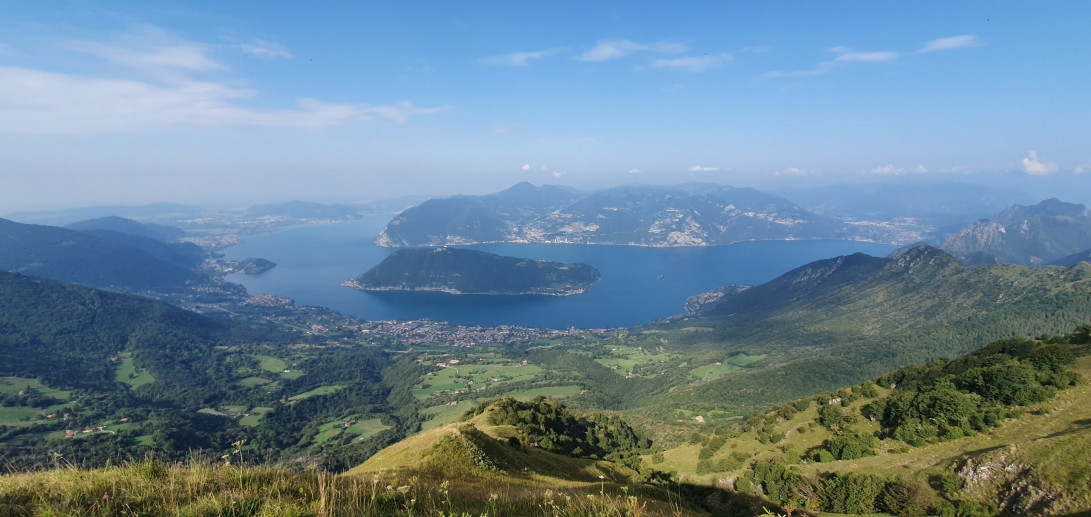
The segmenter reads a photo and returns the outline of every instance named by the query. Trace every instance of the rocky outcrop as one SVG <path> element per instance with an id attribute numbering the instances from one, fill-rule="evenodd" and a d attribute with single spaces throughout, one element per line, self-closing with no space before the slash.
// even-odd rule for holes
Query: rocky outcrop
<path id="1" fill-rule="evenodd" d="M 1050 199 L 1033 206 L 1016 205 L 1004 210 L 989 220 L 979 221 L 962 229 L 949 237 L 940 247 L 968 265 L 991 263 L 1009 263 L 1035 266 L 1044 265 L 1069 255 L 1091 248 L 1091 212 L 1081 204 L 1066 203 L 1055 199 Z"/>

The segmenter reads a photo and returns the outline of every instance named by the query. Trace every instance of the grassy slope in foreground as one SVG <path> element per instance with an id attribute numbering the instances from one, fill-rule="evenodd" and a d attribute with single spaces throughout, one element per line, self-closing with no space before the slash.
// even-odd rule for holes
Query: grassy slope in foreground
<path id="1" fill-rule="evenodd" d="M 709 515 L 759 515 L 769 503 L 760 497 L 728 492 L 709 485 L 680 485 L 667 480 L 659 473 L 645 471 L 651 482 L 630 468 L 610 461 L 552 453 L 545 450 L 548 431 L 531 439 L 525 433 L 539 434 L 543 429 L 556 429 L 562 420 L 569 429 L 568 435 L 585 450 L 595 450 L 593 435 L 613 441 L 620 439 L 628 425 L 604 415 L 577 417 L 551 399 L 540 398 L 527 402 L 514 402 L 508 398 L 503 398 L 467 413 L 468 420 L 421 433 L 388 447 L 345 475 L 349 477 L 396 476 L 427 486 L 439 485 L 447 495 L 459 502 L 457 507 L 474 515 Z M 596 427 L 587 431 L 585 440 L 570 430 L 575 420 L 587 423 L 597 422 Z M 496 502 L 502 505 L 499 509 L 490 506 Z"/>
<path id="2" fill-rule="evenodd" d="M 808 479 L 826 479 L 835 474 L 873 475 L 886 480 L 900 479 L 936 488 L 938 478 L 959 479 L 958 489 L 944 496 L 953 501 L 966 501 L 987 506 L 998 506 L 1009 514 L 1082 515 L 1091 511 L 1091 426 L 1091 407 L 1085 402 L 1091 398 L 1091 355 L 1082 355 L 1069 369 L 1083 380 L 1043 402 L 1008 409 L 1009 417 L 994 428 L 965 437 L 938 441 L 914 448 L 890 436 L 881 441 L 872 455 L 846 460 L 815 461 L 814 454 L 838 435 L 819 424 L 818 410 L 827 404 L 806 400 L 808 408 L 783 419 L 774 411 L 753 418 L 745 428 L 696 429 L 692 442 L 680 444 L 645 459 L 656 469 L 681 472 L 683 481 L 737 488 L 753 479 L 752 467 L 758 463 L 770 461 L 786 464 L 789 471 Z M 861 417 L 860 409 L 877 398 L 862 397 L 843 408 L 857 420 L 843 427 L 842 432 L 871 436 L 882 433 L 880 423 Z M 713 439 L 713 433 L 721 436 L 714 453 L 703 460 L 713 466 L 712 473 L 697 475 L 701 453 Z M 859 386 L 824 398 L 851 394 L 858 397 Z M 872 385 L 880 398 L 890 395 L 892 391 Z"/>
<path id="3" fill-rule="evenodd" d="M 64 469 L 0 476 L 0 515 L 241 515 L 272 516 L 509 515 L 692 516 L 723 514 L 730 499 L 734 509 L 745 508 L 745 514 L 760 515 L 762 500 L 748 496 L 734 497 L 711 487 L 659 486 L 641 482 L 636 472 L 612 462 L 564 456 L 532 448 L 513 448 L 504 437 L 512 434 L 514 427 L 489 424 L 487 413 L 470 420 L 422 433 L 391 446 L 350 472 L 339 476 L 266 467 L 242 467 L 195 458 L 183 465 L 168 466 L 148 461 L 95 470 Z"/>

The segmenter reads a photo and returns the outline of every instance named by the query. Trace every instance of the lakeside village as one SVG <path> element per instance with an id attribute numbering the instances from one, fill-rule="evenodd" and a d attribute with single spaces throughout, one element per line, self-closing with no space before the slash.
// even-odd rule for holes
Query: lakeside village
<path id="1" fill-rule="evenodd" d="M 273 295 L 249 295 L 240 305 L 263 308 L 259 312 L 260 317 L 315 335 L 319 335 L 384 346 L 393 346 L 400 349 L 425 345 L 433 345 L 457 347 L 472 347 L 476 345 L 498 345 L 525 344 L 594 335 L 601 336 L 614 332 L 618 329 L 583 329 L 579 328 L 557 329 L 527 327 L 512 325 L 485 326 L 463 325 L 428 319 L 377 321 L 367 321 L 319 307 L 295 306 L 289 298 Z M 237 308 L 240 304 L 230 304 Z"/>
<path id="2" fill-rule="evenodd" d="M 356 326 L 357 330 L 365 334 L 375 334 L 396 339 L 401 345 L 410 346 L 437 344 L 459 347 L 472 347 L 478 344 L 495 344 L 504 345 L 516 343 L 525 343 L 574 337 L 581 337 L 588 334 L 597 335 L 605 334 L 609 330 L 603 329 L 543 329 L 505 325 L 490 327 L 457 325 L 433 320 L 408 320 L 404 321 L 378 321 L 366 322 Z"/>

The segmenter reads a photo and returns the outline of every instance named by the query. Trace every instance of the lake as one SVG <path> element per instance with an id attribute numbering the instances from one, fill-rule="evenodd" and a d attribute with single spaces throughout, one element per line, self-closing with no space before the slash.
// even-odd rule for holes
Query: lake
<path id="1" fill-rule="evenodd" d="M 565 297 L 452 295 L 440 293 L 366 292 L 340 286 L 342 282 L 364 273 L 396 250 L 376 246 L 373 239 L 392 216 L 384 215 L 349 223 L 299 226 L 264 234 L 244 236 L 240 243 L 223 250 L 227 259 L 258 257 L 274 261 L 278 267 L 258 275 L 230 275 L 227 280 L 244 285 L 251 294 L 273 294 L 293 298 L 298 305 L 321 306 L 368 320 L 432 319 L 467 325 L 515 325 L 550 328 L 601 328 L 639 325 L 683 312 L 683 303 L 688 297 L 728 284 L 753 285 L 766 282 L 794 268 L 816 260 L 859 252 L 883 257 L 897 247 L 893 245 L 847 241 L 758 241 L 711 247 L 659 248 L 620 246 L 528 244 L 496 244 L 465 246 L 471 249 L 512 256 L 589 264 L 601 271 L 602 279 L 584 294 Z"/>

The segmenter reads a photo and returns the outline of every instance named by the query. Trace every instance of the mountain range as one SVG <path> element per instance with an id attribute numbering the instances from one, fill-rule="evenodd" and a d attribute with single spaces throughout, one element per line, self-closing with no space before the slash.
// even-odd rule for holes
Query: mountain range
<path id="1" fill-rule="evenodd" d="M 1031 206 L 1015 205 L 1005 209 L 989 219 L 979 221 L 962 229 L 946 239 L 940 247 L 954 255 L 967 264 L 1008 263 L 1028 265 L 1043 265 L 1070 255 L 1091 249 L 1091 212 L 1084 205 L 1063 202 L 1053 198 Z"/>
<path id="2" fill-rule="evenodd" d="M 139 236 L 166 242 L 176 241 L 186 234 L 183 230 L 170 226 L 152 223 L 143 223 L 130 219 L 117 216 L 109 216 L 85 220 L 65 225 L 66 228 L 81 231 L 106 231 Z"/>
<path id="3" fill-rule="evenodd" d="M 925 230 L 921 240 L 930 240 L 955 231 L 973 221 L 988 217 L 1011 205 L 1030 202 L 1034 199 L 1022 192 L 952 182 L 906 183 L 873 183 L 841 184 L 822 187 L 778 189 L 775 193 L 793 201 L 806 209 L 822 215 L 856 221 L 885 221 L 914 220 L 931 230 Z"/>
<path id="4" fill-rule="evenodd" d="M 528 183 L 521 183 L 507 190 L 485 196 L 464 196 L 426 201 L 399 214 L 381 231 L 376 243 L 382 246 L 427 246 L 497 242 L 564 243 L 655 246 L 696 246 L 726 244 L 745 240 L 786 239 L 840 239 L 861 238 L 867 232 L 841 224 L 836 220 L 809 212 L 784 199 L 751 189 L 707 184 L 692 184 L 669 187 L 632 185 L 584 194 L 565 188 L 552 186 L 535 187 Z"/>
<path id="5" fill-rule="evenodd" d="M 60 227 L 24 224 L 0 218 L 0 269 L 96 287 L 133 291 L 168 291 L 184 289 L 186 285 L 198 282 L 201 276 L 193 269 L 204 259 L 204 252 L 191 243 L 171 244 L 146 237 L 108 230 L 78 231 Z"/>

